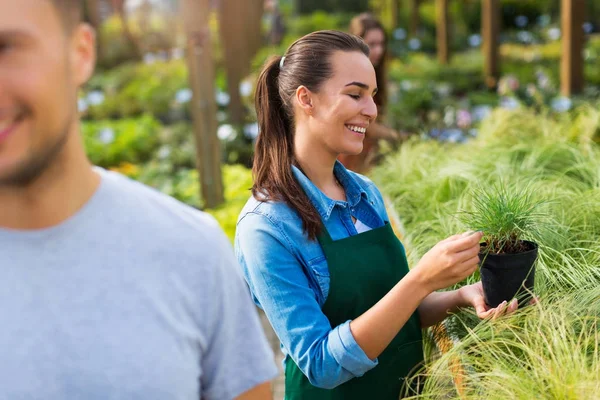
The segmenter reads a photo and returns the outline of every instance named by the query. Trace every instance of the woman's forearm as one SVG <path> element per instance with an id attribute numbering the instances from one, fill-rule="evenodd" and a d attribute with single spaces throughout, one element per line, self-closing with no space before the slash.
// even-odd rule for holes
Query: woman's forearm
<path id="1" fill-rule="evenodd" d="M 350 323 L 351 332 L 356 342 L 370 359 L 375 359 L 382 353 L 415 311 L 424 298 L 430 293 L 421 280 L 418 271 L 412 270 L 378 302 L 371 308 Z"/>
<path id="2" fill-rule="evenodd" d="M 453 290 L 455 291 L 438 292 L 434 292 L 428 295 L 421 303 L 418 308 L 422 327 L 425 328 L 436 324 L 444 320 L 451 313 L 456 312 L 459 308 L 468 306 L 461 295 L 460 290 Z"/>

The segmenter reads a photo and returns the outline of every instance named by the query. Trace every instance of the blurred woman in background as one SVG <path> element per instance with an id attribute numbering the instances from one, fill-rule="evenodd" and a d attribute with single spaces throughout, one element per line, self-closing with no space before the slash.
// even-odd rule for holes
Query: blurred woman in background
<path id="1" fill-rule="evenodd" d="M 378 91 L 374 98 L 376 104 L 378 109 L 378 120 L 371 123 L 365 137 L 363 150 L 360 154 L 354 155 L 340 155 L 339 160 L 343 163 L 345 167 L 359 173 L 365 173 L 374 160 L 377 155 L 379 147 L 378 144 L 379 140 L 385 140 L 396 141 L 401 137 L 398 132 L 385 126 L 380 122 L 384 120 L 385 110 L 387 103 L 387 36 L 381 23 L 372 15 L 368 13 L 363 13 L 353 18 L 348 29 L 350 33 L 360 37 L 366 42 L 370 50 L 369 58 L 375 69 Z"/>

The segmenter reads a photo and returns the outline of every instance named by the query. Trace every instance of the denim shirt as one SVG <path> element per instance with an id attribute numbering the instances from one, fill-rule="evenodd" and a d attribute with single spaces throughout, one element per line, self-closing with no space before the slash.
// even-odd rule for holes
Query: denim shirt
<path id="1" fill-rule="evenodd" d="M 263 309 L 281 342 L 282 351 L 294 361 L 315 387 L 333 388 L 355 377 L 359 377 L 377 365 L 377 359 L 371 361 L 357 344 L 350 330 L 349 321 L 333 328 L 321 309 L 328 295 L 330 281 L 327 261 L 318 241 L 308 239 L 302 228 L 302 222 L 296 211 L 283 202 L 261 202 L 251 197 L 240 214 L 237 225 L 235 247 L 237 257 L 256 304 Z M 388 220 L 382 196 L 376 187 L 368 178 L 347 170 L 341 163 L 335 162 L 334 173 L 346 191 L 347 201 L 337 201 L 329 198 L 322 192 L 297 168 L 293 166 L 293 174 L 316 208 L 333 240 L 337 240 L 357 234 L 352 216 L 372 229 L 383 226 Z"/>

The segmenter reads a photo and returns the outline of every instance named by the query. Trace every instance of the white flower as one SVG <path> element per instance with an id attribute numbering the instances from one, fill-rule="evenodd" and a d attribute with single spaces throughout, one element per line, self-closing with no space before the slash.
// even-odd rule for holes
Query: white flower
<path id="1" fill-rule="evenodd" d="M 113 129 L 108 127 L 104 127 L 106 128 L 101 129 L 97 137 L 99 141 L 105 144 L 111 144 L 114 140 L 116 135 Z"/>
<path id="2" fill-rule="evenodd" d="M 520 103 L 516 98 L 512 97 L 503 97 L 500 102 L 500 107 L 510 110 L 512 110 L 516 109 L 520 107 Z"/>
<path id="3" fill-rule="evenodd" d="M 407 80 L 404 80 L 400 82 L 400 88 L 405 91 L 411 90 L 413 88 L 413 84 L 411 81 Z"/>
<path id="4" fill-rule="evenodd" d="M 572 100 L 567 97 L 562 96 L 556 98 L 552 100 L 551 106 L 554 111 L 559 112 L 565 112 L 571 109 L 572 105 Z"/>
<path id="5" fill-rule="evenodd" d="M 148 65 L 153 64 L 156 62 L 157 58 L 153 53 L 146 53 L 143 57 L 143 62 Z"/>
<path id="6" fill-rule="evenodd" d="M 545 27 L 550 24 L 551 21 L 551 17 L 548 15 L 542 15 L 538 17 L 538 25 L 541 27 Z"/>
<path id="7" fill-rule="evenodd" d="M 259 133 L 259 128 L 258 123 L 251 123 L 253 124 L 248 124 L 244 126 L 244 135 L 248 138 L 253 140 L 256 139 Z"/>
<path id="8" fill-rule="evenodd" d="M 455 120 L 455 110 L 451 107 L 447 107 L 443 118 L 444 122 L 447 126 L 451 126 L 454 124 Z"/>
<path id="9" fill-rule="evenodd" d="M 252 93 L 252 83 L 248 81 L 244 81 L 240 83 L 240 89 L 239 87 L 240 95 L 243 97 L 249 97 Z"/>
<path id="10" fill-rule="evenodd" d="M 88 107 L 88 104 L 86 100 L 82 98 L 79 98 L 78 101 L 78 108 L 79 112 L 83 112 L 87 111 Z"/>
<path id="11" fill-rule="evenodd" d="M 517 37 L 519 41 L 525 44 L 529 44 L 533 42 L 534 37 L 533 36 L 530 32 L 526 31 L 520 31 L 519 33 L 518 31 Z"/>
<path id="12" fill-rule="evenodd" d="M 397 28 L 393 33 L 393 37 L 397 40 L 403 40 L 407 37 L 406 32 L 403 28 Z"/>
<path id="13" fill-rule="evenodd" d="M 435 89 L 438 94 L 442 97 L 446 97 L 450 95 L 452 87 L 447 83 L 441 83 L 437 85 Z"/>
<path id="14" fill-rule="evenodd" d="M 237 133 L 235 129 L 231 125 L 227 124 L 226 124 L 219 126 L 219 127 L 217 131 L 217 135 L 220 140 L 228 141 L 232 141 L 233 140 L 237 137 Z"/>
<path id="15" fill-rule="evenodd" d="M 515 22 L 516 26 L 521 28 L 525 27 L 528 23 L 529 22 L 527 17 L 523 15 L 520 15 L 515 18 Z"/>
<path id="16" fill-rule="evenodd" d="M 561 35 L 561 31 L 560 29 L 555 27 L 556 28 L 552 28 L 548 29 L 547 34 L 550 40 L 551 40 L 555 41 L 560 39 Z"/>
<path id="17" fill-rule="evenodd" d="M 415 51 L 420 49 L 421 47 L 421 41 L 417 38 L 413 38 L 409 40 L 408 45 L 410 49 Z"/>
<path id="18" fill-rule="evenodd" d="M 549 88 L 550 84 L 550 80 L 548 76 L 543 72 L 542 71 L 538 71 L 537 73 L 536 71 L 537 84 L 541 89 L 545 89 Z"/>
<path id="19" fill-rule="evenodd" d="M 167 145 L 163 145 L 159 150 L 157 155 L 160 160 L 163 160 L 169 157 L 171 153 L 171 148 Z"/>
<path id="20" fill-rule="evenodd" d="M 103 92 L 99 91 L 95 90 L 97 91 L 92 91 L 88 93 L 87 98 L 87 103 L 92 106 L 96 106 L 101 104 L 105 101 L 105 96 Z"/>
<path id="21" fill-rule="evenodd" d="M 183 88 L 185 89 L 181 89 L 176 93 L 175 97 L 175 101 L 179 104 L 184 104 L 189 102 L 192 100 L 193 94 L 192 90 L 188 88 Z"/>
<path id="22" fill-rule="evenodd" d="M 474 35 L 470 35 L 468 39 L 469 45 L 472 47 L 478 47 L 481 45 L 482 41 L 482 39 L 480 35 L 478 34 L 472 34 Z"/>
<path id="23" fill-rule="evenodd" d="M 181 59 L 184 57 L 185 53 L 183 49 L 179 48 L 174 48 L 173 50 L 172 48 L 172 53 L 171 57 L 176 60 Z"/>
<path id="24" fill-rule="evenodd" d="M 221 91 L 217 91 L 216 96 L 216 101 L 218 105 L 222 106 L 226 106 L 228 105 L 230 101 L 230 97 L 229 94 L 226 93 Z"/>
<path id="25" fill-rule="evenodd" d="M 477 122 L 482 120 L 486 118 L 490 115 L 492 111 L 492 107 L 488 105 L 480 105 L 475 107 L 474 107 L 472 111 L 473 120 Z"/>

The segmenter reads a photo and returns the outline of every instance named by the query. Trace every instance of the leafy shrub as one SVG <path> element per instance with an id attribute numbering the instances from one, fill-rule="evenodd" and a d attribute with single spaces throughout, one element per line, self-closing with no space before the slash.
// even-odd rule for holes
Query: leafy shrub
<path id="1" fill-rule="evenodd" d="M 124 119 L 115 121 L 105 120 L 82 123 L 82 131 L 84 142 L 89 158 L 93 164 L 104 167 L 111 167 L 126 163 L 138 164 L 149 161 L 153 156 L 159 145 L 159 135 L 162 127 L 157 120 L 147 115 L 136 119 Z"/>

